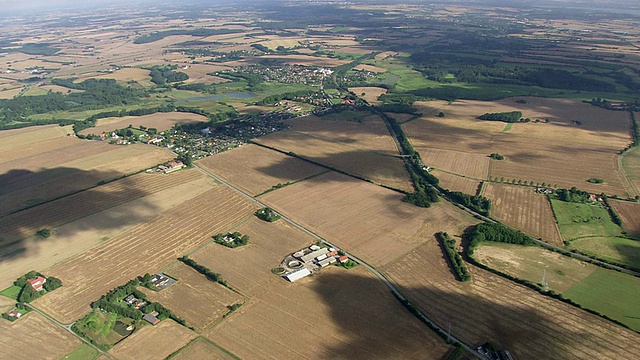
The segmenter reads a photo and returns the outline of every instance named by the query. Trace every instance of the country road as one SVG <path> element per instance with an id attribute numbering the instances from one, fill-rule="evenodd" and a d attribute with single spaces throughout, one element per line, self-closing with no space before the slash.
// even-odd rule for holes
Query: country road
<path id="1" fill-rule="evenodd" d="M 344 251 L 347 256 L 370 271 L 380 279 L 392 292 L 398 298 L 403 301 L 409 301 L 387 278 L 373 267 L 365 262 L 349 253 L 343 249 L 340 249 Z M 257 199 L 213 174 L 196 164 L 193 165 L 206 175 L 218 182 L 230 188 L 249 200 L 257 204 L 261 207 L 266 207 L 268 206 Z M 279 214 L 283 220 L 300 230 L 308 234 L 318 240 L 334 248 L 340 248 L 282 214 Z M 449 339 L 454 343 L 458 344 L 466 349 L 470 353 L 480 359 L 486 359 L 486 357 L 478 352 L 474 349 L 453 336 L 449 335 Z M 444 333 L 448 333 L 448 331 L 439 326 L 435 323 L 428 319 L 428 317 L 418 310 L 416 308 L 419 317 L 431 324 L 431 325 Z"/>

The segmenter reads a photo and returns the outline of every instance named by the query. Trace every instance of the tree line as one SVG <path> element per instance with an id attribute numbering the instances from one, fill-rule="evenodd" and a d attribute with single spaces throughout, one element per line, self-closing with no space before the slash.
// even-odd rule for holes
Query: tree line
<path id="1" fill-rule="evenodd" d="M 455 240 L 451 238 L 446 232 L 440 232 L 436 234 L 436 238 L 438 239 L 449 264 L 454 272 L 458 280 L 465 282 L 471 280 L 471 277 L 460 255 L 456 250 L 456 244 Z"/>
<path id="2" fill-rule="evenodd" d="M 178 258 L 178 260 L 191 267 L 195 270 L 203 275 L 209 280 L 220 284 L 228 288 L 233 290 L 228 284 L 222 277 L 221 274 L 213 272 L 208 268 L 187 257 L 186 255 L 182 257 Z"/>
<path id="3" fill-rule="evenodd" d="M 498 242 L 523 245 L 533 245 L 534 241 L 527 235 L 519 231 L 511 229 L 498 223 L 481 223 L 466 229 L 463 237 L 468 241 L 467 250 L 467 255 L 472 256 L 475 250 L 480 243 L 486 241 Z"/>

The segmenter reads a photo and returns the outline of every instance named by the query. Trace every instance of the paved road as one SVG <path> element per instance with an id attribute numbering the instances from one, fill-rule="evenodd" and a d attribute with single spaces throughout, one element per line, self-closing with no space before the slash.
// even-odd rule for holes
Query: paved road
<path id="1" fill-rule="evenodd" d="M 352 259 L 373 273 L 400 299 L 407 302 L 409 300 L 383 275 L 370 265 L 345 251 L 345 255 Z M 257 199 L 206 170 L 196 164 L 193 165 L 208 176 L 230 188 L 237 192 L 246 198 L 262 207 L 266 207 L 268 206 Z M 280 214 L 282 219 L 293 226 L 320 241 L 334 248 L 340 248 L 282 214 Z M 480 359 L 486 359 L 486 357 L 478 352 L 474 349 L 453 336 L 449 336 L 451 341 L 463 347 L 469 352 Z M 416 309 L 419 317 L 444 333 L 447 333 L 447 331 L 428 319 L 423 313 Z"/>
<path id="2" fill-rule="evenodd" d="M 31 309 L 44 317 L 51 322 L 60 327 L 64 329 L 68 332 L 72 334 L 77 338 L 91 347 L 96 350 L 100 354 L 112 360 L 117 360 L 113 356 L 108 353 L 103 351 L 82 337 L 72 331 L 72 326 L 76 323 L 65 324 L 61 323 L 44 312 L 28 303 L 24 303 L 22 304 Z"/>

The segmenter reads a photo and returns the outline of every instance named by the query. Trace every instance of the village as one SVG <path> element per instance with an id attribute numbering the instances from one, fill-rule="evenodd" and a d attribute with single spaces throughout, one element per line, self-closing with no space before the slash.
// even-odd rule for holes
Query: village
<path id="1" fill-rule="evenodd" d="M 260 65 L 246 66 L 235 68 L 231 72 L 242 74 L 249 74 L 260 75 L 264 81 L 271 82 L 289 83 L 313 85 L 321 85 L 325 79 L 333 73 L 333 70 L 321 67 L 319 68 L 306 66 L 285 64 L 285 65 L 277 67 Z"/>

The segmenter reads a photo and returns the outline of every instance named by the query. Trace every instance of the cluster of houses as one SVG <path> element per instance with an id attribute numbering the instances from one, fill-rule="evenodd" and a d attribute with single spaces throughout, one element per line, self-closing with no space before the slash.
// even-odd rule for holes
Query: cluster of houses
<path id="1" fill-rule="evenodd" d="M 128 295 L 124 300 L 125 303 L 133 307 L 137 310 L 138 310 L 143 307 L 146 303 L 145 301 L 138 299 L 133 295 Z"/>
<path id="2" fill-rule="evenodd" d="M 187 166 L 182 161 L 178 160 L 173 160 L 161 165 L 160 164 L 157 168 L 159 172 L 160 171 L 166 174 L 179 170 Z"/>
<path id="3" fill-rule="evenodd" d="M 322 247 L 314 244 L 307 248 L 305 248 L 294 253 L 285 260 L 285 264 L 287 268 L 294 267 L 298 267 L 298 269 L 292 271 L 282 276 L 290 282 L 294 282 L 307 276 L 318 270 L 327 266 L 338 262 L 345 263 L 349 260 L 348 256 L 340 254 L 338 250 L 332 247 Z"/>
<path id="4" fill-rule="evenodd" d="M 271 82 L 320 85 L 326 77 L 329 77 L 333 72 L 333 70 L 326 68 L 317 68 L 308 66 L 296 65 L 288 65 L 286 64 L 279 67 L 258 65 L 239 67 L 232 70 L 235 73 L 245 73 L 261 75 L 264 81 Z"/>

